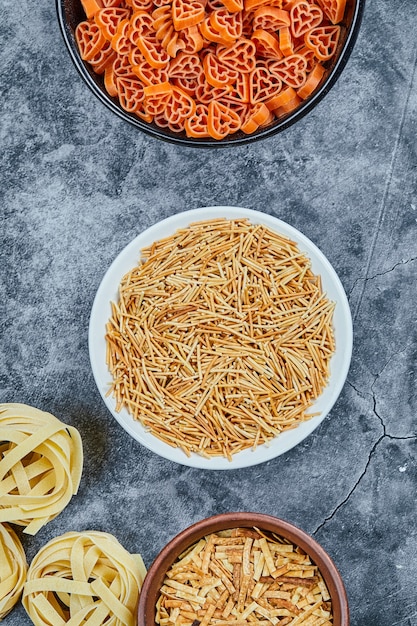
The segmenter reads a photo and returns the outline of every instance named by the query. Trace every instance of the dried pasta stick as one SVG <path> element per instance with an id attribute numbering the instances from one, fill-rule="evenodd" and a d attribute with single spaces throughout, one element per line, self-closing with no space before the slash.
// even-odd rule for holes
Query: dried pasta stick
<path id="1" fill-rule="evenodd" d="M 205 457 L 224 456 L 230 460 L 237 452 L 264 444 L 311 417 L 310 408 L 328 382 L 330 360 L 335 348 L 332 324 L 334 305 L 322 290 L 320 277 L 313 274 L 309 260 L 294 243 L 264 226 L 253 225 L 246 219 L 216 219 L 192 224 L 142 250 L 141 261 L 122 280 L 119 287 L 119 301 L 112 304 L 112 314 L 106 327 L 107 361 L 113 380 L 109 393 L 115 397 L 118 411 L 124 407 L 154 435 L 169 445 L 180 448 L 188 455 L 194 452 Z"/>
<path id="2" fill-rule="evenodd" d="M 319 569 L 299 547 L 272 533 L 267 534 L 256 528 L 235 528 L 209 534 L 178 557 L 166 573 L 156 605 L 155 621 L 158 626 L 238 626 L 280 624 L 278 617 L 287 618 L 282 623 L 292 625 L 320 626 L 333 624 L 332 604 L 329 592 Z M 202 554 L 204 570 L 189 555 Z M 300 573 L 300 576 L 279 576 L 279 571 L 285 567 L 288 572 Z M 215 577 L 209 579 L 206 570 L 211 570 Z M 263 564 L 265 568 L 264 576 L 259 575 Z"/>

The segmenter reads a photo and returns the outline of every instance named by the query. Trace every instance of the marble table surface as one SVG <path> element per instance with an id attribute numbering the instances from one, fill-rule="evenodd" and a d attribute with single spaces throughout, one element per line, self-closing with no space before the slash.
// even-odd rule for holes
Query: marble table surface
<path id="1" fill-rule="evenodd" d="M 93 529 L 113 533 L 130 552 L 141 552 L 147 567 L 170 538 L 195 521 L 219 512 L 252 510 L 284 518 L 312 534 L 332 556 L 343 577 L 349 598 L 353 626 L 417 626 L 417 464 L 416 393 L 417 181 L 417 75 L 417 7 L 414 0 L 367 0 L 362 26 L 353 54 L 335 87 L 310 114 L 285 132 L 253 145 L 221 150 L 197 150 L 164 143 L 140 133 L 110 113 L 83 84 L 65 49 L 57 23 L 54 1 L 3 0 L 0 28 L 0 98 L 1 282 L 1 402 L 23 402 L 45 410 L 80 429 L 86 457 L 80 490 L 65 510 L 32 538 L 21 534 L 29 562 L 44 543 L 66 531 Z M 132 440 L 108 412 L 98 392 L 90 368 L 87 337 L 90 310 L 99 284 L 112 259 L 141 231 L 161 219 L 187 209 L 214 205 L 234 205 L 268 212 L 299 229 L 319 246 L 338 272 L 349 299 L 354 325 L 354 350 L 347 381 L 332 411 L 313 434 L 292 450 L 264 464 L 233 471 L 202 471 L 164 460 Z M 19 604 L 3 622 L 8 626 L 25 626 L 31 622 Z"/>

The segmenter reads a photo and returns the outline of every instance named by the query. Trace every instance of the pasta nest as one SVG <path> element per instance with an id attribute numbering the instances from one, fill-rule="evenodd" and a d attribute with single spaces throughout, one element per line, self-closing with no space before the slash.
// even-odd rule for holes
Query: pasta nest
<path id="1" fill-rule="evenodd" d="M 23 404 L 11 404 L 0 404 L 0 522 L 10 522 L 25 527 L 24 533 L 34 535 L 44 525 L 59 514 L 77 492 L 81 477 L 83 461 L 82 440 L 76 428 L 66 425 L 51 414 Z"/>
<path id="2" fill-rule="evenodd" d="M 54 539 L 44 546 L 34 558 L 29 568 L 22 601 L 27 613 L 36 626 L 61 626 L 70 621 L 71 626 L 77 626 L 88 622 L 89 626 L 134 626 L 136 622 L 136 612 L 140 591 L 146 572 L 141 556 L 129 554 L 111 534 L 97 531 L 82 532 L 70 532 Z"/>
<path id="3" fill-rule="evenodd" d="M 27 564 L 25 553 L 21 543 L 15 532 L 7 525 L 0 524 L 0 621 L 8 614 L 17 602 L 23 589 L 26 578 Z"/>

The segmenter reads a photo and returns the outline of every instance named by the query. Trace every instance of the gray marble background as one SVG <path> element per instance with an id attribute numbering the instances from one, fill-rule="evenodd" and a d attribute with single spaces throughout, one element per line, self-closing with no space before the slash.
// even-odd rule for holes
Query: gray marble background
<path id="1" fill-rule="evenodd" d="M 417 190 L 416 186 L 417 14 L 416 0 L 368 0 L 357 45 L 339 81 L 317 108 L 295 126 L 269 140 L 235 149 L 201 151 L 163 143 L 144 135 L 112 115 L 83 84 L 66 51 L 57 23 L 53 0 L 2 0 L 0 27 L 1 145 L 0 187 L 2 224 L 1 271 L 1 402 L 23 402 L 51 412 L 79 429 L 84 442 L 85 464 L 80 491 L 64 512 L 32 538 L 22 536 L 29 561 L 48 540 L 68 530 L 96 529 L 113 533 L 130 552 L 141 552 L 148 567 L 164 544 L 187 525 L 217 512 L 252 510 L 284 517 L 313 535 L 333 557 L 344 579 L 349 597 L 352 626 L 417 626 L 416 383 Z M 349 298 L 354 322 L 354 353 L 347 382 L 333 410 L 315 433 L 292 451 L 261 466 L 227 472 L 204 472 L 161 459 L 131 439 L 108 413 L 95 386 L 89 363 L 87 336 L 90 309 L 101 278 L 118 252 L 145 228 L 178 211 L 217 204 L 243 206 L 273 214 L 301 230 L 321 248 L 339 273 Z M 26 626 L 30 622 L 20 605 L 3 622 L 8 626 Z"/>

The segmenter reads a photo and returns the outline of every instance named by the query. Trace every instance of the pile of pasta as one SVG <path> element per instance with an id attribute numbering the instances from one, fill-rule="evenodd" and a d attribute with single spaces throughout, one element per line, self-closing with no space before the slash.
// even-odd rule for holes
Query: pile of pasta
<path id="1" fill-rule="evenodd" d="M 18 601 L 20 596 L 26 579 L 27 567 L 27 563 L 25 553 L 21 543 L 15 532 L 7 524 L 0 524 L 0 621 L 8 614 Z"/>
<path id="2" fill-rule="evenodd" d="M 112 304 L 112 314 L 106 327 L 107 363 L 113 378 L 108 394 L 114 394 L 116 412 L 124 408 L 154 436 L 168 445 L 179 448 L 188 456 L 195 452 L 206 458 L 222 456 L 231 461 L 234 454 L 265 444 L 315 415 L 312 407 L 330 379 L 330 361 L 335 349 L 333 326 L 334 303 L 325 296 L 319 275 L 313 273 L 310 260 L 298 247 L 296 243 L 260 224 L 253 224 L 248 220 L 219 218 L 195 222 L 141 250 L 141 262 L 124 276 L 119 286 L 119 301 Z"/>
<path id="3" fill-rule="evenodd" d="M 61 512 L 77 492 L 81 477 L 83 462 L 83 454 L 81 437 L 77 429 L 63 423 L 51 414 L 26 405 L 9 403 L 0 405 L 0 522 L 8 522 L 25 527 L 24 532 L 33 536 L 43 526 Z"/>
<path id="4" fill-rule="evenodd" d="M 140 555 L 132 555 L 110 534 L 97 531 L 91 531 L 83 533 L 70 532 L 54 539 L 44 546 L 34 558 L 29 568 L 22 601 L 26 611 L 36 626 L 62 626 L 67 623 L 76 626 L 87 624 L 91 626 L 134 626 L 136 622 L 136 611 L 141 587 L 146 574 L 146 570 Z"/>
<path id="5" fill-rule="evenodd" d="M 91 626 L 135 626 L 138 600 L 146 570 L 141 556 L 128 553 L 112 534 L 97 531 L 70 532 L 52 540 L 41 549 L 28 568 L 24 549 L 18 537 L 9 525 L 0 523 L 0 621 L 9 613 L 23 593 L 22 603 L 35 626 L 62 626 L 68 622 L 75 626 L 87 623 Z M 81 437 L 76 429 L 66 425 L 51 414 L 23 404 L 0 404 L 0 522 L 11 522 L 24 527 L 24 532 L 34 535 L 41 527 L 60 513 L 77 491 L 81 477 L 83 458 Z"/>
<path id="6" fill-rule="evenodd" d="M 319 568 L 301 548 L 288 540 L 273 533 L 267 533 L 257 528 L 235 528 L 211 533 L 202 538 L 183 552 L 166 573 L 156 605 L 156 625 L 162 626 L 330 626 L 334 623 L 331 596 Z"/>
<path id="7" fill-rule="evenodd" d="M 147 122 L 193 138 L 221 140 L 239 130 L 251 134 L 293 111 L 319 87 L 326 73 L 326 64 L 337 52 L 347 0 L 219 0 L 81 0 L 87 19 L 78 24 L 75 35 L 81 58 L 90 64 L 95 73 L 104 75 L 104 85 L 109 95 L 117 99 L 123 109 Z"/>

